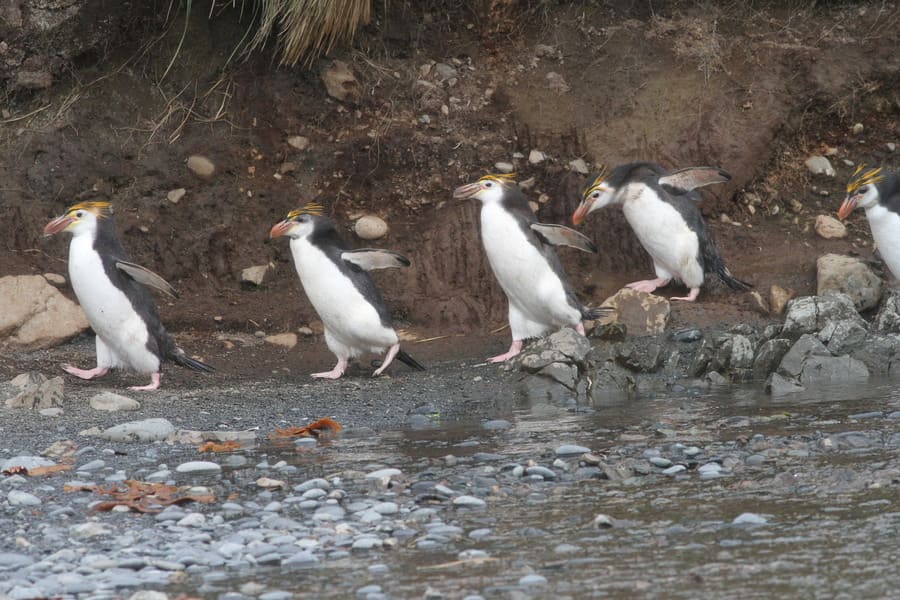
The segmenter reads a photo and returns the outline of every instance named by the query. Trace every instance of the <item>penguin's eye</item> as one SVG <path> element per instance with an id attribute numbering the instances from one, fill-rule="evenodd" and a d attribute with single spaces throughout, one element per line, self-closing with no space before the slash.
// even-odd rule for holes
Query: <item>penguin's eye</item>
<path id="1" fill-rule="evenodd" d="M 493 183 L 489 181 L 487 181 L 483 183 L 483 186 L 486 188 L 491 188 L 493 185 Z"/>
<path id="2" fill-rule="evenodd" d="M 600 197 L 600 193 L 597 191 L 596 191 L 590 196 L 594 199 L 598 199 Z"/>
<path id="3" fill-rule="evenodd" d="M 869 188 L 867 187 L 869 186 L 866 186 L 859 188 L 858 193 L 861 194 L 866 194 Z"/>
<path id="4" fill-rule="evenodd" d="M 75 213 L 75 217 L 78 218 L 82 218 L 84 215 L 84 211 L 83 211 L 80 210 Z"/>

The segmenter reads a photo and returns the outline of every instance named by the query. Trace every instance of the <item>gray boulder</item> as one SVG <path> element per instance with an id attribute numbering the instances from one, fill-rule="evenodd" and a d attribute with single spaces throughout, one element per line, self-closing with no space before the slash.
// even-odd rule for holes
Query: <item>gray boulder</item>
<path id="1" fill-rule="evenodd" d="M 887 294 L 872 323 L 873 329 L 885 332 L 900 333 L 900 292 L 893 290 Z"/>
<path id="2" fill-rule="evenodd" d="M 0 277 L 0 305 L 3 309 L 0 313 L 0 341 L 15 347 L 29 350 L 53 347 L 87 329 L 88 323 L 81 307 L 67 298 L 41 275 L 24 275 Z"/>
<path id="3" fill-rule="evenodd" d="M 871 332 L 866 337 L 863 343 L 852 352 L 852 356 L 865 364 L 871 374 L 897 374 L 900 369 L 900 334 L 893 333 L 889 334 L 875 332 Z"/>
<path id="4" fill-rule="evenodd" d="M 818 332 L 817 336 L 828 348 L 834 355 L 849 353 L 864 344 L 868 332 L 864 326 L 855 320 L 843 320 L 839 321 L 830 321 Z"/>
<path id="5" fill-rule="evenodd" d="M 792 378 L 787 378 L 773 371 L 770 375 L 765 384 L 765 391 L 774 396 L 780 396 L 805 391 L 805 388 Z"/>
<path id="6" fill-rule="evenodd" d="M 535 372 L 555 362 L 581 364 L 591 349 L 590 343 L 586 338 L 570 328 L 564 328 L 548 336 L 537 340 L 528 345 L 518 359 L 518 363 L 510 363 L 514 366 L 518 365 L 524 370 Z"/>
<path id="7" fill-rule="evenodd" d="M 752 368 L 754 377 L 761 378 L 766 377 L 776 369 L 792 346 L 791 340 L 781 338 L 775 338 L 766 341 L 760 347 L 754 359 Z"/>
<path id="8" fill-rule="evenodd" d="M 857 311 L 864 311 L 876 307 L 881 296 L 882 281 L 867 265 L 857 258 L 835 254 L 827 254 L 817 259 L 817 294 L 821 296 L 834 293 L 848 294 Z"/>
<path id="9" fill-rule="evenodd" d="M 637 387 L 635 378 L 632 373 L 611 359 L 600 363 L 590 371 L 590 378 L 593 383 L 591 390 L 592 399 L 601 399 L 620 396 L 633 393 Z"/>
<path id="10" fill-rule="evenodd" d="M 19 375 L 4 384 L 0 384 L 0 398 L 3 398 L 5 405 L 10 408 L 21 408 L 35 410 L 41 410 L 49 408 L 62 408 L 64 397 L 64 381 L 62 377 L 55 377 L 49 380 L 42 374 L 38 372 L 27 372 Z"/>
<path id="11" fill-rule="evenodd" d="M 777 370 L 779 374 L 786 377 L 795 379 L 799 378 L 803 370 L 804 364 L 807 359 L 812 356 L 823 356 L 830 357 L 831 353 L 823 343 L 816 336 L 809 334 L 803 334 L 783 357 Z"/>
<path id="12" fill-rule="evenodd" d="M 869 378 L 869 371 L 865 364 L 859 360 L 846 355 L 840 356 L 833 356 L 826 346 L 817 338 L 810 334 L 804 334 L 791 348 L 784 356 L 777 370 L 777 374 L 789 380 L 796 381 L 807 387 L 827 383 L 860 381 Z"/>
<path id="13" fill-rule="evenodd" d="M 629 341 L 622 344 L 618 350 L 616 357 L 616 361 L 623 366 L 631 371 L 648 373 L 657 371 L 660 366 L 662 361 L 662 346 L 652 338 Z"/>
<path id="14" fill-rule="evenodd" d="M 810 333 L 815 333 L 823 329 L 828 323 L 836 321 L 852 321 L 865 328 L 867 324 L 858 314 L 850 297 L 845 294 L 836 293 L 823 296 L 806 296 L 793 299 L 788 303 L 782 334 L 787 337 L 794 337 Z"/>

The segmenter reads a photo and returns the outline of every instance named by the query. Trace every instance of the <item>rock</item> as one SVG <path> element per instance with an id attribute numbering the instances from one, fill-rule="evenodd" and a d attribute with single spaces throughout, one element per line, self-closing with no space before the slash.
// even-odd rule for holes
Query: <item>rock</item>
<path id="1" fill-rule="evenodd" d="M 129 422 L 108 428 L 99 434 L 99 437 L 116 442 L 148 442 L 165 440 L 169 435 L 175 432 L 175 428 L 169 420 L 161 418 L 152 418 L 144 420 Z"/>
<path id="2" fill-rule="evenodd" d="M 58 288 L 64 287 L 67 283 L 66 277 L 62 275 L 54 273 L 44 273 L 43 276 L 50 284 Z"/>
<path id="3" fill-rule="evenodd" d="M 53 83 L 53 77 L 50 72 L 41 70 L 40 71 L 22 70 L 16 73 L 15 82 L 15 88 L 32 89 L 43 89 L 51 87 Z"/>
<path id="4" fill-rule="evenodd" d="M 856 258 L 834 254 L 827 254 L 817 259 L 817 294 L 821 296 L 834 293 L 842 293 L 850 297 L 857 311 L 863 311 L 876 307 L 881 296 L 881 280 L 866 264 Z"/>
<path id="5" fill-rule="evenodd" d="M 590 449 L 586 447 L 574 444 L 563 444 L 555 449 L 554 453 L 558 456 L 575 455 L 587 454 L 590 453 Z"/>
<path id="6" fill-rule="evenodd" d="M 554 362 L 537 371 L 537 375 L 547 378 L 568 388 L 574 390 L 578 380 L 578 368 L 570 364 L 558 362 Z"/>
<path id="7" fill-rule="evenodd" d="M 846 227 L 843 223 L 831 216 L 821 214 L 816 217 L 815 226 L 815 230 L 818 235 L 825 239 L 838 239 L 846 237 L 847 233 Z"/>
<path id="8" fill-rule="evenodd" d="M 497 162 L 494 166 L 499 173 L 512 173 L 515 171 L 515 167 L 512 163 L 506 162 Z"/>
<path id="9" fill-rule="evenodd" d="M 265 264 L 244 268 L 241 273 L 241 282 L 258 286 L 262 285 L 266 277 L 272 268 L 271 264 Z"/>
<path id="10" fill-rule="evenodd" d="M 795 295 L 795 290 L 783 288 L 777 285 L 772 285 L 770 289 L 769 302 L 769 307 L 772 315 L 779 316 L 783 313 L 786 305 Z"/>
<path id="11" fill-rule="evenodd" d="M 167 200 L 173 204 L 178 204 L 182 198 L 186 195 L 186 188 L 178 188 L 172 190 L 167 193 Z"/>
<path id="12" fill-rule="evenodd" d="M 217 472 L 221 471 L 221 466 L 216 463 L 208 461 L 190 461 L 180 464 L 176 468 L 176 472 L 181 473 L 202 473 Z"/>
<path id="13" fill-rule="evenodd" d="M 802 371 L 799 378 L 800 383 L 806 387 L 836 382 L 847 383 L 867 380 L 870 372 L 864 363 L 849 356 L 826 356 L 814 355 L 809 357 L 804 361 Z"/>
<path id="14" fill-rule="evenodd" d="M 765 388 L 766 393 L 776 396 L 780 396 L 805 391 L 805 388 L 791 378 L 787 378 L 777 373 L 773 372 L 766 381 Z"/>
<path id="15" fill-rule="evenodd" d="M 809 334 L 803 334 L 783 357 L 779 364 L 777 372 L 786 377 L 795 379 L 799 377 L 803 369 L 804 362 L 811 356 L 831 356 L 830 352 L 820 340 L 816 336 Z"/>
<path id="16" fill-rule="evenodd" d="M 53 408 L 61 408 L 64 400 L 64 381 L 62 377 L 55 377 L 49 380 L 42 374 L 38 372 L 28 372 L 17 376 L 0 387 L 0 394 L 4 399 L 5 405 L 10 408 L 21 408 L 33 410 L 43 410 Z"/>
<path id="17" fill-rule="evenodd" d="M 549 89 L 559 94 L 563 94 L 569 92 L 571 88 L 567 83 L 561 74 L 554 72 L 548 72 L 545 79 L 547 80 Z"/>
<path id="18" fill-rule="evenodd" d="M 11 506 L 38 506 L 42 504 L 42 501 L 35 495 L 25 492 L 17 490 L 11 490 L 6 497 Z"/>
<path id="19" fill-rule="evenodd" d="M 288 136 L 287 141 L 288 145 L 289 145 L 295 149 L 301 151 L 306 150 L 310 145 L 308 137 L 298 135 Z"/>
<path id="20" fill-rule="evenodd" d="M 532 149 L 529 154 L 528 158 L 529 164 L 539 164 L 544 161 L 547 157 L 544 153 L 538 150 Z"/>
<path id="21" fill-rule="evenodd" d="M 187 168 L 200 178 L 207 179 L 212 177 L 215 173 L 215 165 L 210 159 L 202 155 L 192 155 L 186 160 Z"/>
<path id="22" fill-rule="evenodd" d="M 662 361 L 662 346 L 657 342 L 640 339 L 626 342 L 619 349 L 616 356 L 617 362 L 628 369 L 635 372 L 648 373 L 655 372 L 659 367 Z"/>
<path id="23" fill-rule="evenodd" d="M 273 345 L 280 346 L 288 349 L 292 349 L 297 345 L 298 339 L 297 334 L 288 332 L 290 333 L 285 333 L 270 335 L 264 338 L 264 341 Z"/>
<path id="24" fill-rule="evenodd" d="M 854 135 L 860 135 L 864 130 L 864 125 L 861 123 L 857 122 L 852 126 L 851 131 Z"/>
<path id="25" fill-rule="evenodd" d="M 486 506 L 486 502 L 479 498 L 473 496 L 461 495 L 453 498 L 452 503 L 455 506 L 471 508 L 483 508 Z"/>
<path id="26" fill-rule="evenodd" d="M 362 89 L 354 74 L 350 68 L 345 62 L 338 60 L 334 60 L 321 71 L 321 77 L 325 85 L 328 95 L 342 102 L 359 103 L 362 97 Z"/>
<path id="27" fill-rule="evenodd" d="M 892 290 L 886 295 L 872 323 L 873 330 L 886 332 L 900 332 L 900 292 Z"/>
<path id="28" fill-rule="evenodd" d="M 670 312 L 670 304 L 668 300 L 660 296 L 643 292 L 636 291 L 629 288 L 623 288 L 602 303 L 603 306 L 613 307 L 616 311 L 615 321 L 624 323 L 629 333 L 636 336 L 655 335 L 661 334 L 665 330 Z"/>
<path id="29" fill-rule="evenodd" d="M 752 309 L 763 315 L 768 315 L 771 311 L 768 303 L 757 290 L 750 291 L 750 297 L 752 301 Z"/>
<path id="30" fill-rule="evenodd" d="M 812 156 L 806 159 L 805 164 L 808 170 L 815 175 L 825 175 L 829 177 L 835 177 L 835 171 L 828 159 L 823 156 L 817 156 Z"/>
<path id="31" fill-rule="evenodd" d="M 15 456 L 4 461 L 0 466 L 0 472 L 10 470 L 18 467 L 28 470 L 40 467 L 54 466 L 56 463 L 43 457 L 37 456 Z"/>
<path id="32" fill-rule="evenodd" d="M 385 236 L 388 232 L 388 226 L 386 222 L 379 217 L 372 215 L 366 215 L 357 220 L 354 225 L 354 231 L 359 238 L 366 240 L 374 240 Z"/>
<path id="33" fill-rule="evenodd" d="M 746 512 L 740 515 L 731 522 L 736 525 L 760 525 L 768 523 L 768 520 L 763 516 L 753 513 Z"/>
<path id="34" fill-rule="evenodd" d="M 606 360 L 598 364 L 595 370 L 589 372 L 593 385 L 591 389 L 591 395 L 593 399 L 602 400 L 608 398 L 617 398 L 624 394 L 633 393 L 636 389 L 636 381 L 634 376 L 626 369 L 612 360 Z"/>
<path id="35" fill-rule="evenodd" d="M 586 162 L 582 158 L 578 158 L 569 162 L 568 165 L 571 170 L 577 173 L 585 175 L 589 174 L 589 168 Z"/>
<path id="36" fill-rule="evenodd" d="M 365 477 L 367 479 L 380 480 L 393 478 L 402 475 L 402 471 L 398 469 L 394 468 L 383 468 L 366 474 Z"/>
<path id="37" fill-rule="evenodd" d="M 865 322 L 858 314 L 850 297 L 844 294 L 835 293 L 824 296 L 809 296 L 796 298 L 787 303 L 787 312 L 782 330 L 782 334 L 788 337 L 794 337 L 802 334 L 818 332 L 830 322 L 842 320 L 854 321 L 865 327 Z"/>
<path id="38" fill-rule="evenodd" d="M 91 407 L 97 410 L 112 412 L 121 411 L 128 411 L 139 410 L 141 406 L 140 402 L 131 398 L 110 392 L 103 392 L 92 397 L 89 402 Z"/>
<path id="39" fill-rule="evenodd" d="M 555 58 L 559 56 L 559 52 L 556 47 L 548 45 L 542 44 L 537 44 L 534 49 L 535 56 L 541 58 L 546 57 L 550 57 Z"/>
<path id="40" fill-rule="evenodd" d="M 868 333 L 865 327 L 857 321 L 831 321 L 818 332 L 817 336 L 828 348 L 831 353 L 837 355 L 850 352 L 864 344 Z"/>
<path id="41" fill-rule="evenodd" d="M 896 150 L 897 146 L 896 144 L 892 142 L 888 142 L 887 144 L 886 142 L 886 148 L 889 152 L 893 152 Z"/>
<path id="42" fill-rule="evenodd" d="M 760 378 L 766 377 L 776 369 L 785 355 L 790 349 L 792 345 L 790 340 L 782 338 L 776 338 L 765 341 L 759 348 L 754 358 L 752 367 L 754 376 Z"/>
<path id="43" fill-rule="evenodd" d="M 0 305 L 3 309 L 0 313 L 0 340 L 11 346 L 27 350 L 53 347 L 86 330 L 89 325 L 81 308 L 63 295 L 41 275 L 0 276 Z"/>
<path id="44" fill-rule="evenodd" d="M 458 72 L 456 68 L 446 63 L 437 63 L 432 67 L 432 72 L 437 80 L 442 81 L 446 81 L 458 76 Z"/>

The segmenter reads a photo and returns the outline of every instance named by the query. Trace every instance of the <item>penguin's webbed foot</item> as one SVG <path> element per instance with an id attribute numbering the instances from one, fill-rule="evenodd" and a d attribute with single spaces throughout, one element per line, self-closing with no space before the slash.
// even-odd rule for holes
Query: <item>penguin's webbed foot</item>
<path id="1" fill-rule="evenodd" d="M 670 279 L 664 278 L 659 278 L 651 280 L 644 280 L 628 283 L 625 287 L 638 291 L 648 293 L 654 292 L 657 288 L 665 286 L 669 283 Z"/>
<path id="2" fill-rule="evenodd" d="M 682 297 L 673 297 L 669 300 L 673 300 L 689 302 L 694 302 L 699 294 L 700 288 L 699 287 L 695 288 L 691 288 L 688 296 Z"/>
<path id="3" fill-rule="evenodd" d="M 338 362 L 332 370 L 327 372 L 312 373 L 311 377 L 315 378 L 332 379 L 332 380 L 340 378 L 344 373 L 348 364 L 347 359 L 339 359 Z"/>
<path id="4" fill-rule="evenodd" d="M 392 346 L 391 346 L 386 355 L 383 362 L 379 368 L 373 372 L 373 377 L 378 376 L 383 373 L 385 369 L 389 366 L 398 353 L 400 348 L 399 342 Z"/>
<path id="5" fill-rule="evenodd" d="M 151 383 L 147 385 L 143 386 L 132 386 L 127 389 L 135 391 L 150 391 L 158 389 L 160 385 L 161 379 L 161 374 L 158 372 L 151 374 Z"/>
<path id="6" fill-rule="evenodd" d="M 508 351 L 503 354 L 488 358 L 486 362 L 491 363 L 495 363 L 504 362 L 517 355 L 521 352 L 523 344 L 523 340 L 513 340 Z"/>
<path id="7" fill-rule="evenodd" d="M 62 364 L 61 368 L 66 372 L 82 379 L 88 380 L 98 378 L 103 376 L 108 372 L 108 368 L 95 367 L 97 368 L 87 370 L 78 368 L 68 364 Z"/>

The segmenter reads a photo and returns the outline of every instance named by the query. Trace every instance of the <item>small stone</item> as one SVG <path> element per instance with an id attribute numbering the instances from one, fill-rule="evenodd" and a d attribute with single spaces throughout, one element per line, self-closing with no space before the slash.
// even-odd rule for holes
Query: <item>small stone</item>
<path id="1" fill-rule="evenodd" d="M 463 495 L 453 498 L 452 503 L 453 505 L 471 508 L 483 508 L 486 506 L 486 502 L 478 497 Z"/>
<path id="2" fill-rule="evenodd" d="M 54 273 L 44 273 L 43 276 L 50 284 L 56 287 L 63 287 L 67 284 L 67 279 L 62 275 Z"/>
<path id="3" fill-rule="evenodd" d="M 287 143 L 292 147 L 300 151 L 306 150 L 309 146 L 309 139 L 306 137 L 297 135 L 287 137 Z"/>
<path id="4" fill-rule="evenodd" d="M 851 130 L 854 135 L 859 135 L 863 132 L 865 128 L 863 124 L 858 122 L 852 126 Z"/>
<path id="5" fill-rule="evenodd" d="M 270 344 L 290 349 L 294 348 L 298 342 L 298 336 L 294 333 L 282 333 L 280 334 L 270 335 L 264 338 L 265 341 Z"/>
<path id="6" fill-rule="evenodd" d="M 282 488 L 286 487 L 286 481 L 265 477 L 261 477 L 256 480 L 256 485 L 261 488 L 267 489 L 271 489 Z"/>
<path id="7" fill-rule="evenodd" d="M 244 268 L 241 273 L 241 282 L 259 286 L 263 283 L 266 277 L 272 268 L 271 264 L 267 264 L 263 265 L 258 265 Z"/>
<path id="8" fill-rule="evenodd" d="M 611 528 L 615 526 L 614 520 L 608 515 L 600 513 L 596 515 L 592 523 L 593 527 L 598 529 L 607 528 Z"/>
<path id="9" fill-rule="evenodd" d="M 540 575 L 536 574 L 530 574 L 524 576 L 520 578 L 518 584 L 523 587 L 540 587 L 548 585 L 548 580 L 544 577 Z"/>
<path id="10" fill-rule="evenodd" d="M 374 240 L 385 236 L 388 232 L 388 226 L 386 222 L 379 217 L 372 215 L 366 215 L 357 220 L 354 225 L 354 231 L 359 238 L 366 240 Z"/>
<path id="11" fill-rule="evenodd" d="M 171 190 L 167 194 L 167 200 L 173 204 L 178 204 L 181 199 L 185 196 L 186 192 L 186 188 L 179 188 Z"/>
<path id="12" fill-rule="evenodd" d="M 817 156 L 812 156 L 806 159 L 805 164 L 808 170 L 815 175 L 825 175 L 829 177 L 835 177 L 835 171 L 828 159 L 823 156 Z"/>
<path id="13" fill-rule="evenodd" d="M 206 179 L 211 178 L 215 172 L 215 166 L 213 162 L 205 156 L 199 155 L 192 155 L 187 160 L 187 166 L 196 176 Z"/>
<path id="14" fill-rule="evenodd" d="M 148 442 L 164 440 L 176 430 L 173 424 L 165 418 L 153 418 L 140 421 L 129 422 L 108 428 L 98 435 L 102 438 L 117 442 Z"/>
<path id="15" fill-rule="evenodd" d="M 649 458 L 649 462 L 653 465 L 657 467 L 665 469 L 672 466 L 672 461 L 666 458 L 658 456 L 654 456 Z"/>
<path id="16" fill-rule="evenodd" d="M 589 168 L 586 162 L 582 158 L 578 158 L 569 162 L 568 165 L 571 170 L 577 173 L 586 175 L 589 174 Z"/>
<path id="17" fill-rule="evenodd" d="M 529 154 L 528 158 L 529 164 L 539 164 L 544 161 L 547 157 L 544 153 L 538 150 L 532 149 Z"/>
<path id="18" fill-rule="evenodd" d="M 755 513 L 745 512 L 740 515 L 733 520 L 732 523 L 738 525 L 759 525 L 768 523 L 768 520 L 764 517 Z"/>
<path id="19" fill-rule="evenodd" d="M 36 495 L 17 490 L 13 490 L 8 493 L 7 498 L 8 501 L 11 506 L 37 506 L 43 503 Z"/>
<path id="20" fill-rule="evenodd" d="M 897 146 L 894 142 L 888 142 L 886 145 L 886 149 L 890 152 L 894 152 L 895 151 Z"/>
<path id="21" fill-rule="evenodd" d="M 110 392 L 103 392 L 92 397 L 89 402 L 91 407 L 97 410 L 110 412 L 139 410 L 141 406 L 140 402 L 131 398 Z"/>
<path id="22" fill-rule="evenodd" d="M 586 447 L 578 445 L 572 444 L 565 444 L 560 446 L 555 449 L 555 454 L 559 456 L 581 454 L 586 454 L 590 453 L 590 449 Z"/>
<path id="23" fill-rule="evenodd" d="M 838 220 L 828 215 L 818 215 L 815 222 L 815 230 L 818 235 L 825 239 L 840 239 L 847 236 L 846 226 Z"/>
<path id="24" fill-rule="evenodd" d="M 216 463 L 208 461 L 189 461 L 178 465 L 175 470 L 179 473 L 200 473 L 217 472 L 221 471 L 221 466 Z"/>
<path id="25" fill-rule="evenodd" d="M 881 279 L 863 261 L 854 257 L 835 254 L 827 254 L 817 259 L 817 295 L 821 296 L 831 293 L 843 293 L 850 297 L 856 310 L 862 312 L 876 307 L 881 297 L 882 285 Z"/>
<path id="26" fill-rule="evenodd" d="M 496 419 L 492 420 L 486 421 L 481 424 L 482 428 L 489 431 L 497 431 L 504 430 L 508 429 L 512 427 L 512 423 L 506 420 L 502 419 Z"/>
<path id="27" fill-rule="evenodd" d="M 338 60 L 334 60 L 321 71 L 321 77 L 325 85 L 327 93 L 332 97 L 342 102 L 359 103 L 362 97 L 362 89 L 352 70 L 345 62 Z"/>
<path id="28" fill-rule="evenodd" d="M 366 474 L 365 479 L 380 479 L 391 478 L 396 477 L 402 475 L 402 471 L 398 469 L 394 468 L 383 468 Z"/>
<path id="29" fill-rule="evenodd" d="M 679 464 L 675 464 L 670 467 L 663 470 L 662 473 L 666 475 L 673 476 L 681 473 L 686 471 L 687 467 L 683 465 Z"/>
<path id="30" fill-rule="evenodd" d="M 549 89 L 550 89 L 560 95 L 569 92 L 571 88 L 567 83 L 561 74 L 554 72 L 548 72 L 545 79 L 547 80 Z"/>
<path id="31" fill-rule="evenodd" d="M 769 306 L 772 314 L 776 316 L 782 315 L 787 304 L 796 294 L 795 290 L 788 288 L 783 288 L 777 285 L 772 285 L 770 289 L 769 302 Z"/>
<path id="32" fill-rule="evenodd" d="M 494 166 L 496 170 L 500 173 L 512 173 L 516 170 L 513 164 L 508 162 L 497 162 Z"/>

